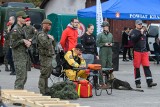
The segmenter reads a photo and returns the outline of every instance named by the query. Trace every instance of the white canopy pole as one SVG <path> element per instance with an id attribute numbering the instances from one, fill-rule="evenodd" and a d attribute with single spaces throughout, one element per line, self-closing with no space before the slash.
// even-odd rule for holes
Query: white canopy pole
<path id="1" fill-rule="evenodd" d="M 96 23 L 97 31 L 97 35 L 102 31 L 102 27 L 101 26 L 103 21 L 102 10 L 101 1 L 100 0 L 96 0 Z M 97 47 L 98 55 L 99 53 L 99 47 Z"/>

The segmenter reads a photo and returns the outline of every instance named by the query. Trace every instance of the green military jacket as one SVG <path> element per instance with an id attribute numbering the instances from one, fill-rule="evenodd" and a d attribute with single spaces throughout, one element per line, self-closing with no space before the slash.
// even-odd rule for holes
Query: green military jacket
<path id="1" fill-rule="evenodd" d="M 105 45 L 105 43 L 112 43 L 112 46 L 114 41 L 113 39 L 113 35 L 110 33 L 106 34 L 103 32 L 99 34 L 98 33 L 97 40 L 97 46 L 101 48 L 103 47 L 107 47 Z"/>
<path id="2" fill-rule="evenodd" d="M 22 40 L 25 39 L 24 34 L 23 27 L 19 26 L 21 25 L 16 24 L 12 30 L 11 33 L 11 43 L 13 55 L 13 60 L 16 61 L 26 61 L 28 57 L 27 48 L 25 45 L 24 41 Z"/>
<path id="3" fill-rule="evenodd" d="M 97 46 L 100 47 L 99 54 L 99 56 L 101 60 L 102 67 L 112 67 L 112 46 L 105 46 L 106 43 L 112 43 L 113 46 L 113 41 L 114 43 L 113 38 L 113 37 L 111 33 L 106 34 L 103 32 L 101 33 L 97 36 Z"/>
<path id="4" fill-rule="evenodd" d="M 50 57 L 54 55 L 55 54 L 54 49 L 55 42 L 51 39 L 48 37 L 48 33 L 43 31 L 42 31 L 38 33 L 37 37 L 38 41 L 38 45 L 39 55 L 43 56 L 47 56 Z"/>
<path id="5" fill-rule="evenodd" d="M 37 32 L 36 28 L 31 25 L 29 26 L 24 26 L 23 29 L 25 32 L 26 37 L 27 41 L 29 39 L 35 40 L 36 38 Z"/>

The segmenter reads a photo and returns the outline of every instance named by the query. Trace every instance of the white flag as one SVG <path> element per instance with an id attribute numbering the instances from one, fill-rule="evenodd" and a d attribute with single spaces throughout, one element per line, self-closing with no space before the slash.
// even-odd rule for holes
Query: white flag
<path id="1" fill-rule="evenodd" d="M 96 18 L 97 32 L 97 36 L 102 30 L 102 29 L 101 25 L 103 21 L 102 10 L 101 1 L 100 0 L 96 0 Z"/>
<path id="2" fill-rule="evenodd" d="M 101 27 L 103 20 L 102 12 L 102 8 L 100 0 L 96 0 L 96 19 L 97 31 L 97 35 L 102 31 L 102 27 Z M 98 55 L 99 53 L 99 47 L 97 47 Z"/>

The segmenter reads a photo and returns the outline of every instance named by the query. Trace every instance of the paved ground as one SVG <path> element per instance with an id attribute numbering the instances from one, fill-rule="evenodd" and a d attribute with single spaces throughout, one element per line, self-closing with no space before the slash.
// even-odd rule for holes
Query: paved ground
<path id="1" fill-rule="evenodd" d="M 141 70 L 142 80 L 142 89 L 145 91 L 143 92 L 128 91 L 120 90 L 113 90 L 113 94 L 108 96 L 104 90 L 101 96 L 95 96 L 95 95 L 91 98 L 81 98 L 77 100 L 71 100 L 70 102 L 80 103 L 80 104 L 84 106 L 97 107 L 160 107 L 160 65 L 157 65 L 152 62 L 151 63 L 151 70 L 153 75 L 154 81 L 158 83 L 158 87 L 148 88 L 146 83 L 145 80 L 143 70 Z M 135 88 L 134 80 L 133 75 L 133 69 L 132 62 L 122 62 L 120 59 L 119 71 L 114 71 L 116 78 L 127 81 L 130 83 L 133 88 Z M 25 86 L 25 89 L 39 93 L 38 87 L 38 83 L 39 71 L 40 70 L 32 69 L 32 71 L 28 72 L 28 78 L 27 82 Z M 4 66 L 3 64 L 0 68 L 2 70 L 0 73 L 0 86 L 4 89 L 13 89 L 15 78 L 15 76 L 11 76 L 10 77 L 9 72 L 4 71 Z M 15 106 L 9 105 L 9 107 L 13 107 Z M 50 84 L 51 85 L 52 85 L 51 81 Z"/>

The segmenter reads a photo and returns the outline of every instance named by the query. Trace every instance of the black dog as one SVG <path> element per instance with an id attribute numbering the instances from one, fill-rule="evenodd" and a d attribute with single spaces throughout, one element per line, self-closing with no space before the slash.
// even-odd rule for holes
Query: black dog
<path id="1" fill-rule="evenodd" d="M 144 90 L 137 89 L 133 89 L 128 82 L 119 80 L 119 79 L 114 78 L 114 79 L 110 81 L 110 84 L 112 84 L 113 89 L 124 90 L 130 90 L 135 91 L 144 92 Z"/>

